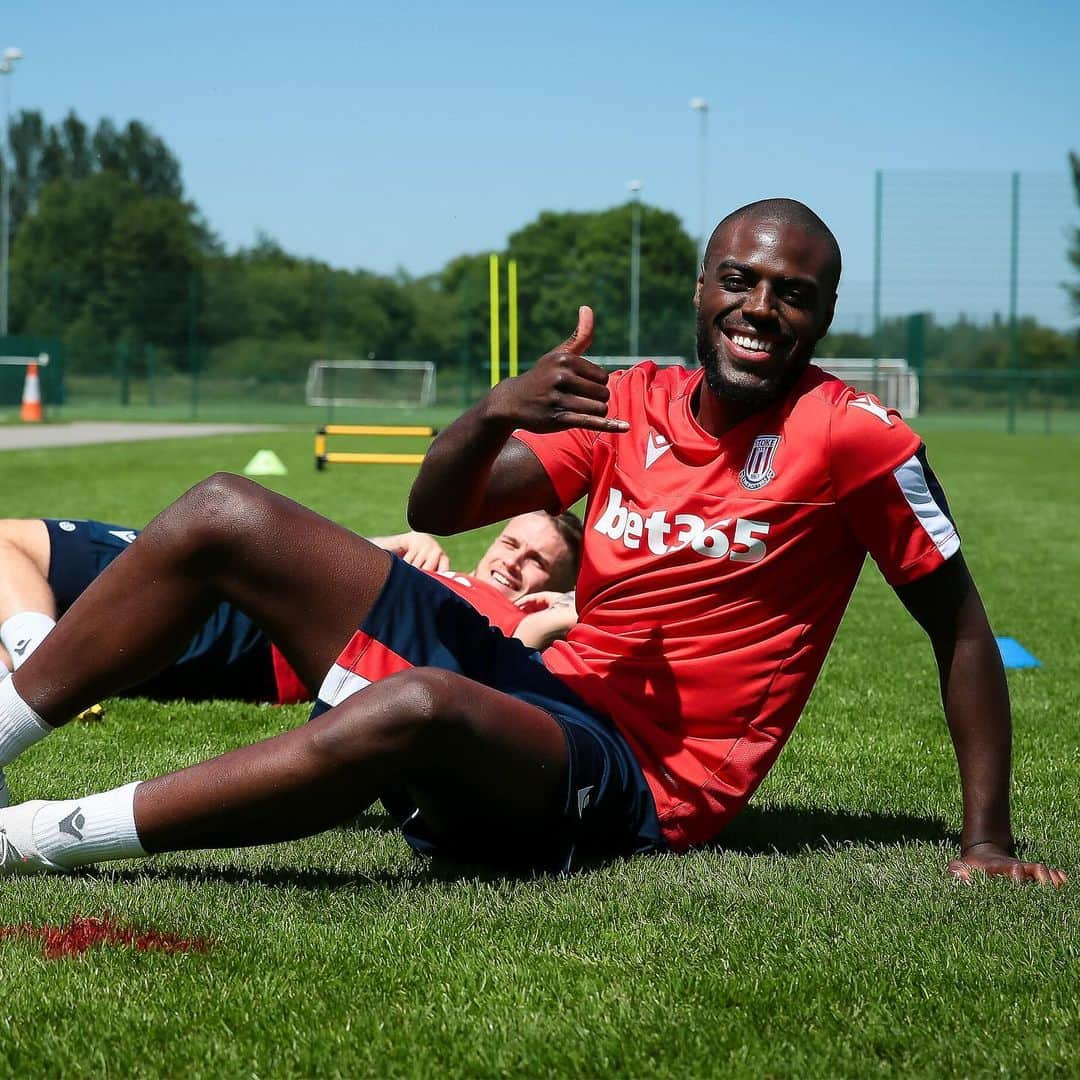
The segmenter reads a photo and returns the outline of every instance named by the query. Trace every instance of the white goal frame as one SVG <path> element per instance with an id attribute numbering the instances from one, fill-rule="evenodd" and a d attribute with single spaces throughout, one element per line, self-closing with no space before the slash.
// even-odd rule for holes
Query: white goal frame
<path id="1" fill-rule="evenodd" d="M 434 404 L 436 396 L 436 367 L 433 361 L 388 361 L 370 360 L 336 361 L 316 359 L 309 366 L 305 389 L 305 401 L 307 405 L 320 406 L 382 405 L 405 407 L 426 407 Z M 350 371 L 422 371 L 418 398 L 407 399 L 372 396 L 331 396 L 327 393 L 326 372 L 335 370 Z"/>
<path id="2" fill-rule="evenodd" d="M 0 365 L 13 366 L 27 366 L 32 363 L 34 363 L 41 367 L 47 366 L 50 362 L 48 353 L 42 353 L 36 356 L 0 356 Z"/>
<path id="3" fill-rule="evenodd" d="M 920 389 L 918 373 L 911 369 L 905 358 L 815 358 L 815 364 L 858 390 L 874 393 L 885 406 L 894 408 L 906 419 L 912 419 L 918 416 L 920 401 Z"/>

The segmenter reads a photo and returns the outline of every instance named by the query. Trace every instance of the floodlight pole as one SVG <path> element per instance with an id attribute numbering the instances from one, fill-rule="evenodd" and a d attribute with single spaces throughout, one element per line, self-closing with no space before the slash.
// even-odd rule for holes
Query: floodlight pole
<path id="1" fill-rule="evenodd" d="M 700 118 L 699 131 L 699 256 L 703 259 L 707 238 L 706 234 L 707 224 L 707 122 L 709 105 L 705 98 L 696 97 L 689 100 L 689 107 L 698 113 Z"/>
<path id="2" fill-rule="evenodd" d="M 632 200 L 631 265 L 630 288 L 629 356 L 635 358 L 639 356 L 640 305 L 640 216 L 641 212 L 640 197 L 642 183 L 638 180 L 627 181 L 627 187 L 631 194 Z"/>
<path id="3" fill-rule="evenodd" d="M 10 170 L 8 158 L 10 143 L 10 110 L 11 102 L 10 77 L 14 71 L 15 63 L 23 57 L 22 50 L 8 46 L 0 59 L 0 75 L 4 75 L 5 109 L 4 142 L 0 150 L 3 168 L 0 180 L 0 337 L 6 337 L 9 329 L 8 306 L 10 219 Z"/>

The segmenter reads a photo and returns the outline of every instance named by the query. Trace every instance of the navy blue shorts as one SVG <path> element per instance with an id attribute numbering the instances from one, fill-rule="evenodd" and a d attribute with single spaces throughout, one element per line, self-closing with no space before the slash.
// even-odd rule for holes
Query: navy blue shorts
<path id="1" fill-rule="evenodd" d="M 317 716 L 377 679 L 411 667 L 433 667 L 457 673 L 545 710 L 562 728 L 568 749 L 568 775 L 559 828 L 539 834 L 523 823 L 490 822 L 466 836 L 434 837 L 405 791 L 385 791 L 382 800 L 414 850 L 506 866 L 527 867 L 546 871 L 567 869 L 572 857 L 603 858 L 664 849 L 652 794 L 629 745 L 607 717 L 588 706 L 542 664 L 539 654 L 500 632 L 460 596 L 430 576 L 395 558 L 385 587 L 352 640 L 326 678 L 311 716 Z M 468 800 L 471 793 L 463 787 L 460 798 Z"/>
<path id="2" fill-rule="evenodd" d="M 278 700 L 269 640 L 250 618 L 223 602 L 194 636 L 183 653 L 169 668 L 118 695 L 146 697 L 157 700 L 191 700 L 232 699 L 263 702 Z M 52 545 L 48 581 L 56 600 L 58 615 L 62 615 L 100 573 L 128 548 L 138 534 L 137 530 L 94 520 L 44 519 Z"/>

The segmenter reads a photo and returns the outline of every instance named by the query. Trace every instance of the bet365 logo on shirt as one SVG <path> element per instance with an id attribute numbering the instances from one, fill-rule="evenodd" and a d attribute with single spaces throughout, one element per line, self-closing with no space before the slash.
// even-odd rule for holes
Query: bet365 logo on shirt
<path id="1" fill-rule="evenodd" d="M 643 542 L 651 553 L 660 556 L 688 547 L 699 554 L 710 558 L 752 563 L 760 562 L 768 552 L 764 539 L 770 531 L 770 523 L 746 518 L 722 519 L 710 524 L 697 515 L 686 513 L 673 514 L 663 509 L 654 510 L 646 516 L 625 506 L 622 492 L 614 487 L 609 490 L 607 506 L 592 528 L 598 532 L 622 543 L 627 549 L 638 550 Z"/>

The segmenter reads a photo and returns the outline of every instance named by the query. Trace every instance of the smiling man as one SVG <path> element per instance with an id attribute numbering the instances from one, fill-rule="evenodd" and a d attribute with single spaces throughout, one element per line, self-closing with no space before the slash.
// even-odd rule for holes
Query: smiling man
<path id="1" fill-rule="evenodd" d="M 438 533 L 461 531 L 540 507 L 553 512 L 588 498 L 576 628 L 538 657 L 498 634 L 443 586 L 330 523 L 238 477 L 215 476 L 157 517 L 131 551 L 100 578 L 0 691 L 0 765 L 114 687 L 162 664 L 209 605 L 227 600 L 252 613 L 308 680 L 322 683 L 312 720 L 301 728 L 166 776 L 76 800 L 25 803 L 0 812 L 3 869 L 14 873 L 64 870 L 102 859 L 290 839 L 342 823 L 389 787 L 413 808 L 401 830 L 414 847 L 536 867 L 565 865 L 573 851 L 602 856 L 687 847 L 714 839 L 746 803 L 783 748 L 817 677 L 868 551 L 931 639 L 962 779 L 962 849 L 948 870 L 962 880 L 976 871 L 1061 886 L 1064 873 L 1014 856 L 1009 810 L 1010 724 L 1005 677 L 983 609 L 959 552 L 959 539 L 919 439 L 896 414 L 811 365 L 811 356 L 832 318 L 841 261 L 833 234 L 808 208 L 790 200 L 768 200 L 735 211 L 712 234 L 695 294 L 702 370 L 660 369 L 648 362 L 612 376 L 585 358 L 593 333 L 593 312 L 582 306 L 576 332 L 521 377 L 505 380 L 437 437 L 409 497 L 411 524 Z"/>
<path id="2" fill-rule="evenodd" d="M 709 388 L 732 417 L 765 407 L 783 397 L 804 372 L 817 343 L 831 324 L 841 272 L 841 252 L 830 230 L 809 210 L 783 200 L 772 200 L 738 210 L 718 226 L 705 259 L 695 295 L 697 309 L 697 351 Z M 772 227 L 763 230 L 760 214 L 768 214 Z M 726 256 L 717 258 L 718 237 Z"/>

